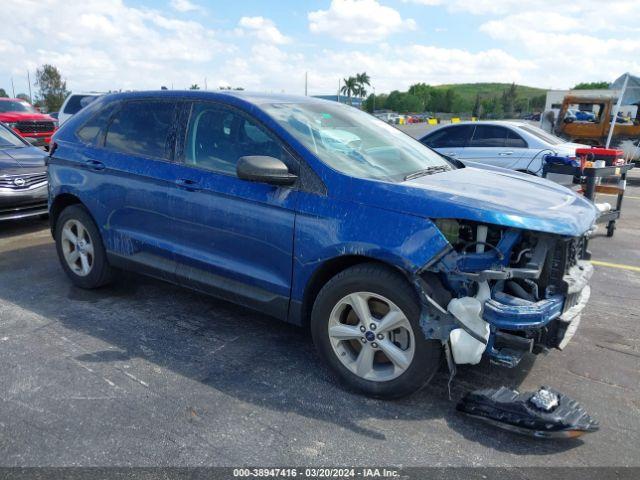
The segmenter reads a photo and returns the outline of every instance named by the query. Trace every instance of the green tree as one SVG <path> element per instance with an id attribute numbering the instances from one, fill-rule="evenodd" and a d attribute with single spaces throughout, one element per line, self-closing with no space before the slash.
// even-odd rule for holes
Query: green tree
<path id="1" fill-rule="evenodd" d="M 193 84 L 188 88 L 191 90 L 200 90 L 200 88 L 198 84 Z"/>
<path id="2" fill-rule="evenodd" d="M 482 111 L 482 107 L 481 103 L 480 94 L 476 92 L 476 95 L 473 108 L 472 113 L 473 116 L 479 118 L 481 115 Z"/>
<path id="3" fill-rule="evenodd" d="M 531 110 L 541 110 L 545 107 L 546 101 L 546 94 L 540 94 L 542 95 L 537 95 L 531 98 L 530 105 Z"/>
<path id="4" fill-rule="evenodd" d="M 583 82 L 579 83 L 572 88 L 575 90 L 598 89 L 608 89 L 609 87 L 609 82 L 605 81 L 598 81 L 594 82 Z"/>
<path id="5" fill-rule="evenodd" d="M 517 89 L 515 83 L 512 83 L 508 89 L 503 92 L 501 100 L 504 113 L 508 116 L 512 116 L 515 110 L 515 106 L 517 98 Z"/>
<path id="6" fill-rule="evenodd" d="M 432 87 L 424 83 L 416 83 L 418 84 L 411 85 L 408 91 L 408 93 L 413 95 L 417 97 L 421 100 L 422 104 L 422 111 L 428 110 L 429 108 L 431 97 Z"/>
<path id="7" fill-rule="evenodd" d="M 66 81 L 64 81 L 58 69 L 54 65 L 45 64 L 36 70 L 36 79 L 35 84 L 39 89 L 39 102 L 46 106 L 47 111 L 58 111 L 69 93 L 66 88 Z"/>
<path id="8" fill-rule="evenodd" d="M 8 95 L 4 89 L 2 88 L 0 88 L 0 98 L 7 97 L 8 97 Z"/>
<path id="9" fill-rule="evenodd" d="M 348 97 L 348 101 L 349 105 L 352 105 L 352 95 L 357 94 L 358 90 L 358 86 L 357 81 L 355 77 L 350 76 L 349 78 L 343 80 L 343 85 L 341 88 L 340 92 Z"/>
<path id="10" fill-rule="evenodd" d="M 370 86 L 370 80 L 371 82 L 370 76 L 366 72 L 362 72 L 355 75 L 357 85 L 356 88 L 356 94 L 360 97 L 361 101 L 367 94 L 366 86 Z"/>
<path id="11" fill-rule="evenodd" d="M 367 98 L 364 103 L 364 107 L 367 112 L 372 113 L 376 110 L 380 110 L 384 109 L 389 108 L 387 105 L 387 101 L 388 95 L 384 94 L 374 95 L 376 94 L 370 94 Z"/>
<path id="12" fill-rule="evenodd" d="M 21 99 L 29 103 L 32 103 L 30 97 L 25 93 L 20 93 L 16 95 L 16 98 Z"/>

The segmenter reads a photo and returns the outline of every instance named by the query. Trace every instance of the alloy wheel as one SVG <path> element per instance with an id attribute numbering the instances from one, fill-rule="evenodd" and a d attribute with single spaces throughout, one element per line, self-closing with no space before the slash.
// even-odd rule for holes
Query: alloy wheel
<path id="1" fill-rule="evenodd" d="M 415 341 L 411 325 L 405 314 L 390 300 L 381 295 L 368 292 L 356 292 L 343 297 L 332 310 L 328 324 L 328 334 L 333 351 L 344 366 L 356 375 L 364 379 L 379 382 L 392 380 L 403 374 L 411 365 L 415 352 Z"/>
<path id="2" fill-rule="evenodd" d="M 61 234 L 61 241 L 64 258 L 68 266 L 76 275 L 84 277 L 90 273 L 93 267 L 94 261 L 94 245 L 88 231 L 80 221 L 74 219 L 70 219 L 64 224 Z"/>

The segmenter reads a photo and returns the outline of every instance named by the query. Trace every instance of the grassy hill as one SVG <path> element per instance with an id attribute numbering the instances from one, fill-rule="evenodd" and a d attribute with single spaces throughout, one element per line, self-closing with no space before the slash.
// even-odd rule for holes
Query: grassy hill
<path id="1" fill-rule="evenodd" d="M 511 83 L 467 83 L 463 84 L 446 84 L 434 86 L 433 88 L 442 89 L 453 89 L 456 94 L 465 102 L 473 102 L 477 93 L 483 98 L 487 98 L 501 95 L 503 91 L 510 87 Z M 518 97 L 527 98 L 531 98 L 546 94 L 546 90 L 539 88 L 520 85 L 516 85 L 516 89 Z"/>

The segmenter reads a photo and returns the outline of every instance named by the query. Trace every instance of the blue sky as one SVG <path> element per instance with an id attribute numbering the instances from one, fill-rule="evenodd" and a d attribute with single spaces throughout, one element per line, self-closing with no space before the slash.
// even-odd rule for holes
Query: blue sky
<path id="1" fill-rule="evenodd" d="M 581 81 L 614 79 L 626 71 L 640 74 L 640 0 L 579 1 L 539 0 L 282 0 L 278 1 L 158 0 L 9 0 L 3 4 L 4 23 L 0 37 L 0 86 L 11 93 L 11 77 L 17 93 L 27 92 L 26 72 L 50 62 L 61 70 L 70 90 L 156 89 L 162 85 L 183 89 L 194 83 L 211 88 L 230 85 L 261 91 L 303 93 L 305 71 L 308 75 L 310 94 L 334 93 L 340 78 L 366 70 L 377 93 L 406 88 L 417 81 L 433 84 L 489 81 L 518 83 L 546 88 L 567 88 Z M 23 12 L 48 12 L 34 20 Z"/>

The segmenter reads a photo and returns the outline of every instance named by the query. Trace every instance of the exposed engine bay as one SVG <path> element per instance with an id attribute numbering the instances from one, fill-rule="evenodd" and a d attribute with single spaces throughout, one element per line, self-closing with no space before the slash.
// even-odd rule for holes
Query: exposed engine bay
<path id="1" fill-rule="evenodd" d="M 450 365 L 455 364 L 477 364 L 486 353 L 493 363 L 514 368 L 526 352 L 538 353 L 551 348 L 563 349 L 575 332 L 580 320 L 580 314 L 590 295 L 588 283 L 593 271 L 587 246 L 587 237 L 570 237 L 477 223 L 463 220 L 439 219 L 434 222 L 451 245 L 420 270 L 417 283 L 424 296 L 424 306 L 421 324 L 427 338 L 434 338 L 443 341 Z"/>

